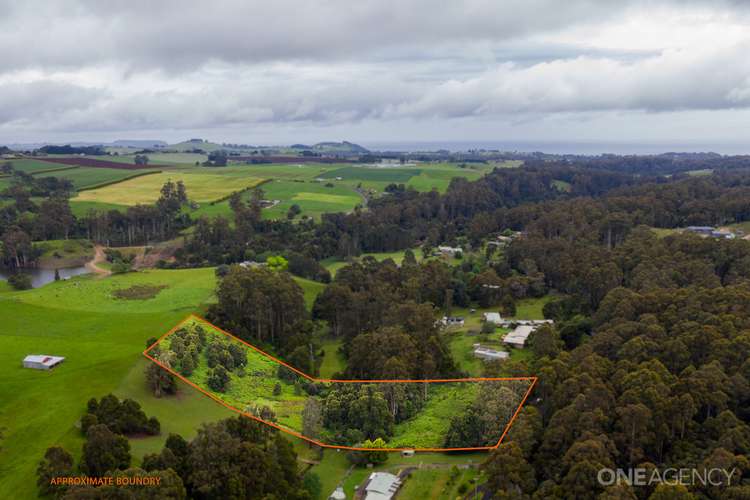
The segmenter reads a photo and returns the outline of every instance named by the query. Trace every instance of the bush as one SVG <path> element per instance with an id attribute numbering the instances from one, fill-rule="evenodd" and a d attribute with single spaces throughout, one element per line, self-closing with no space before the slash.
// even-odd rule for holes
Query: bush
<path id="1" fill-rule="evenodd" d="M 24 290 L 31 289 L 32 287 L 31 277 L 27 274 L 23 273 L 17 273 L 10 275 L 7 279 L 8 284 L 17 290 Z"/>
<path id="2" fill-rule="evenodd" d="M 217 365 L 211 372 L 208 378 L 207 382 L 209 387 L 213 390 L 219 392 L 225 392 L 229 383 L 230 379 L 229 373 L 227 371 L 222 365 Z"/>
<path id="3" fill-rule="evenodd" d="M 126 273 L 131 271 L 131 266 L 130 264 L 120 260 L 114 262 L 111 268 L 112 274 L 121 274 Z"/>
<path id="4" fill-rule="evenodd" d="M 274 387 L 273 390 L 273 395 L 276 396 L 277 396 L 281 395 L 282 391 L 282 389 L 281 384 L 277 382 Z"/>

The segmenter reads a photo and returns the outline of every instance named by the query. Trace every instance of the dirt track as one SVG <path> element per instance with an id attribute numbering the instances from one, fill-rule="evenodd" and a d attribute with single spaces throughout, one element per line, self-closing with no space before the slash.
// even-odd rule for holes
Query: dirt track
<path id="1" fill-rule="evenodd" d="M 106 257 L 104 251 L 104 247 L 100 245 L 95 245 L 95 255 L 93 259 L 85 264 L 85 266 L 88 270 L 101 276 L 107 276 L 112 274 L 110 270 L 103 268 L 98 265 L 99 264 L 106 261 Z"/>

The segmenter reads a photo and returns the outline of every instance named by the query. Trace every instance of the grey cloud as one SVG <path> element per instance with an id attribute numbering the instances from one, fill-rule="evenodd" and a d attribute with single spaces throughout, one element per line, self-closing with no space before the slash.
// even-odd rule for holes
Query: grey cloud
<path id="1" fill-rule="evenodd" d="M 471 0 L 451 2 L 388 0 L 337 1 L 276 0 L 272 2 L 251 2 L 240 0 L 207 3 L 202 1 L 172 0 L 149 1 L 139 0 L 102 2 L 94 0 L 48 2 L 34 1 L 20 2 L 4 1 L 6 15 L 0 19 L 0 44 L 3 48 L 5 68 L 56 67 L 117 62 L 137 66 L 192 70 L 211 60 L 248 63 L 277 60 L 330 60 L 340 58 L 392 57 L 409 48 L 445 48 L 457 43 L 502 42 L 537 33 L 613 18 L 634 1 L 568 0 L 561 9 L 558 0 Z"/>

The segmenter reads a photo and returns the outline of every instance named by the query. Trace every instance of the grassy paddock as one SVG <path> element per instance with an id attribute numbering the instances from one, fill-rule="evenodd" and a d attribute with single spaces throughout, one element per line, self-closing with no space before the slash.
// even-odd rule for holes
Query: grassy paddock
<path id="1" fill-rule="evenodd" d="M 78 458 L 84 440 L 75 425 L 84 411 L 87 400 L 115 391 L 124 396 L 131 394 L 143 403 L 143 385 L 138 388 L 143 366 L 141 353 L 148 338 L 159 335 L 190 312 L 201 312 L 214 297 L 215 279 L 212 269 L 135 272 L 101 279 L 90 276 L 81 276 L 24 292 L 4 291 L 0 296 L 0 372 L 0 428 L 4 429 L 0 452 L 0 498 L 36 498 L 35 469 L 47 446 L 62 445 Z M 186 431 L 205 416 L 218 417 L 214 402 L 186 395 L 190 403 L 184 407 L 196 413 L 192 416 L 181 410 L 176 411 L 178 401 L 167 398 L 148 400 L 147 413 L 159 416 L 165 428 Z M 112 295 L 113 290 L 127 288 L 135 284 L 169 284 L 168 288 L 151 300 L 117 300 Z M 35 353 L 61 355 L 67 360 L 53 371 L 43 372 L 23 368 L 20 363 L 24 356 Z M 133 447 L 136 461 L 140 460 L 138 445 Z M 169 415 L 176 423 L 171 425 Z"/>

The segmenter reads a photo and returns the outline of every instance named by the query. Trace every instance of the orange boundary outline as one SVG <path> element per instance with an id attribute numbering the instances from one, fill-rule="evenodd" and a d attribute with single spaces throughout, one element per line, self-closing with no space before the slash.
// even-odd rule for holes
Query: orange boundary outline
<path id="1" fill-rule="evenodd" d="M 305 373 L 218 327 L 198 315 L 190 314 L 162 336 L 142 353 L 147 358 L 162 368 L 218 403 L 232 411 L 319 446 L 326 448 L 362 451 L 383 451 L 392 452 L 409 450 L 427 452 L 465 451 L 496 450 L 504 439 L 538 381 L 538 377 L 510 377 L 490 378 L 484 377 L 449 379 L 399 380 L 353 380 L 319 379 L 312 377 Z M 190 320 L 194 320 L 203 323 L 209 327 L 224 334 L 233 339 L 242 343 L 256 351 L 313 382 L 334 383 L 421 383 L 444 382 L 511 381 L 531 381 L 529 387 L 498 441 L 494 446 L 451 448 L 368 448 L 326 444 L 274 423 L 262 419 L 250 413 L 242 411 L 232 406 L 213 394 L 207 391 L 157 360 L 147 353 L 164 339 Z"/>

